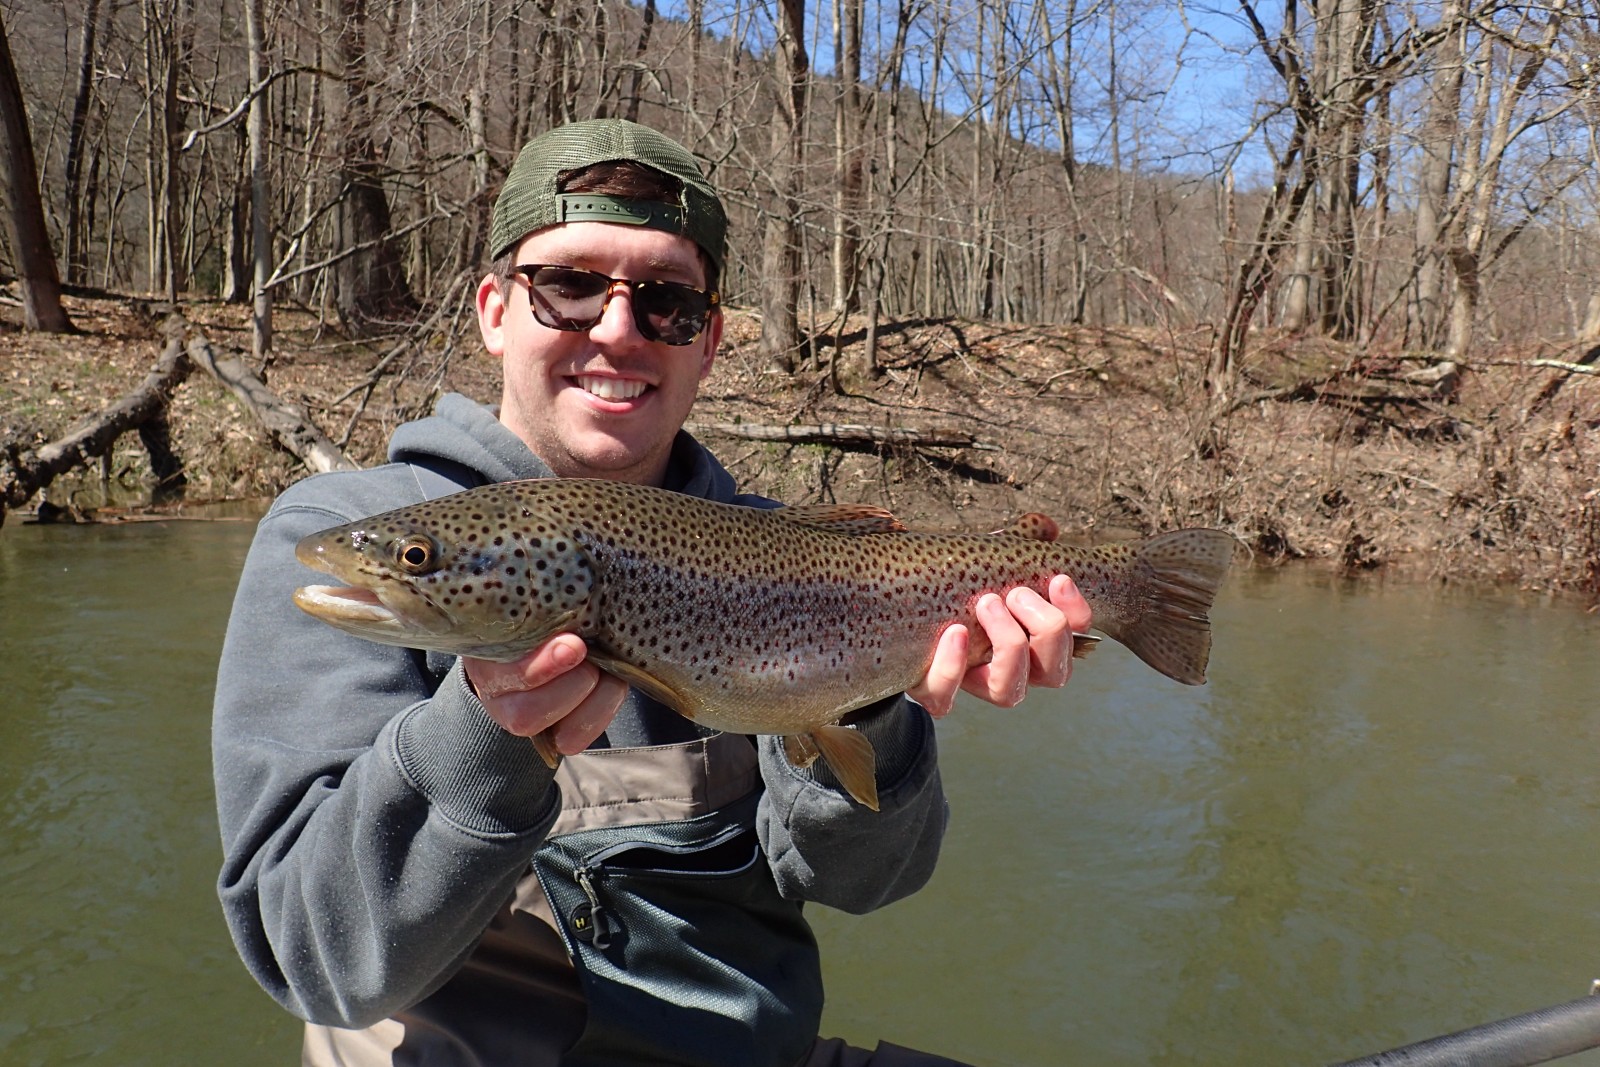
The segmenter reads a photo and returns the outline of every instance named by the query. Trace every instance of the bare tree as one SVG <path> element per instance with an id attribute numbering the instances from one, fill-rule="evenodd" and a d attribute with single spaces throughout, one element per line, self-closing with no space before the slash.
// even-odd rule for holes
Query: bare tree
<path id="1" fill-rule="evenodd" d="M 51 247 L 40 194 L 36 163 L 25 106 L 4 23 L 0 20 L 0 147 L 7 162 L 3 183 L 5 233 L 17 264 L 22 292 L 26 329 L 51 332 L 69 332 L 74 329 L 62 304 L 58 268 Z"/>
<path id="2" fill-rule="evenodd" d="M 778 6 L 777 39 L 773 54 L 773 106 L 770 140 L 771 203 L 763 228 L 761 296 L 762 326 L 760 346 L 763 357 L 771 364 L 793 372 L 801 344 L 798 320 L 800 281 L 799 239 L 801 175 L 809 82 L 809 61 L 804 42 L 805 20 L 804 0 L 780 0 Z"/>
<path id="3" fill-rule="evenodd" d="M 1581 95 L 1571 94 L 1523 108 L 1553 54 L 1565 22 L 1561 3 L 1543 13 L 1542 25 L 1533 22 L 1526 37 L 1520 33 L 1483 35 L 1473 65 L 1478 87 L 1461 145 L 1453 223 L 1448 229 L 1448 255 L 1452 273 L 1444 352 L 1449 359 L 1461 359 L 1470 345 L 1482 290 L 1482 271 L 1514 241 L 1552 199 L 1580 176 L 1575 169 L 1553 190 L 1542 190 L 1519 198 L 1527 205 L 1516 222 L 1510 222 L 1501 208 L 1502 182 L 1510 148 L 1523 135 L 1550 122 L 1579 103 Z M 1586 62 L 1579 61 L 1559 79 L 1568 84 L 1596 84 Z"/>
<path id="4" fill-rule="evenodd" d="M 833 0 L 834 52 L 837 59 L 834 118 L 834 165 L 837 184 L 834 202 L 835 221 L 832 254 L 833 278 L 833 305 L 836 312 L 845 313 L 859 306 L 858 287 L 862 200 L 865 172 L 863 137 L 865 116 L 862 104 L 862 48 L 863 0 Z"/>
<path id="5" fill-rule="evenodd" d="M 252 354 L 257 366 L 264 366 L 271 354 L 273 299 L 268 283 L 273 267 L 269 215 L 272 210 L 268 152 L 269 99 L 267 95 L 264 12 L 263 0 L 245 0 L 245 6 L 250 100 L 247 121 L 249 172 L 249 198 L 252 319 Z"/>
<path id="6" fill-rule="evenodd" d="M 85 280 L 86 264 L 85 206 L 82 199 L 83 167 L 90 104 L 93 93 L 97 33 L 100 19 L 100 0 L 88 0 L 80 29 L 77 79 L 68 131 L 68 142 L 65 161 L 66 272 L 68 283 L 80 284 Z"/>
<path id="7" fill-rule="evenodd" d="M 1460 125 L 1459 116 L 1463 78 L 1463 37 L 1468 29 L 1465 17 L 1466 0 L 1448 0 L 1449 15 L 1459 29 L 1440 38 L 1428 59 L 1427 107 L 1419 143 L 1421 162 L 1418 177 L 1419 194 L 1415 218 L 1415 296 L 1408 309 L 1408 334 L 1424 347 L 1434 346 L 1441 332 L 1445 267 L 1443 254 L 1445 221 L 1448 215 L 1454 145 Z"/>
<path id="8" fill-rule="evenodd" d="M 362 332 L 375 323 L 407 317 L 416 307 L 394 238 L 389 196 L 384 185 L 384 163 L 379 157 L 376 102 L 369 68 L 367 0 L 340 0 L 340 26 L 336 45 L 342 70 L 343 105 L 338 213 L 340 258 L 336 267 L 336 301 L 342 319 L 349 328 Z"/>

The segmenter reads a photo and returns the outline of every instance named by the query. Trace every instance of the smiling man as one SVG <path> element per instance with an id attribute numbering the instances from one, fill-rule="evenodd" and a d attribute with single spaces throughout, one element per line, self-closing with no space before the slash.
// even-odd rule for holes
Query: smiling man
<path id="1" fill-rule="evenodd" d="M 721 340 L 726 214 L 692 155 L 671 139 L 631 122 L 603 120 L 561 126 L 526 145 L 507 178 L 491 222 L 492 265 L 476 292 L 483 344 L 504 368 L 499 415 L 456 394 L 443 398 L 433 416 L 397 428 L 385 467 L 312 477 L 286 490 L 262 521 L 241 578 L 218 675 L 213 759 L 225 855 L 219 891 L 240 955 L 265 990 L 306 1022 L 306 1064 L 696 1065 L 706 1067 L 948 1064 L 952 1061 L 884 1044 L 873 1053 L 818 1036 L 823 997 L 817 948 L 800 910 L 806 900 L 862 913 L 918 890 L 932 872 L 946 820 L 929 712 L 944 714 L 960 687 L 1001 706 L 1018 702 L 1030 684 L 1061 685 L 1067 678 L 1072 631 L 1088 627 L 1088 607 L 1065 577 L 1054 581 L 1049 602 L 1026 590 L 981 601 L 977 615 L 994 652 L 969 671 L 965 631 L 947 629 L 926 679 L 909 694 L 863 709 L 851 718 L 877 749 L 879 813 L 856 804 L 824 767 L 792 768 L 776 738 L 709 734 L 588 663 L 582 638 L 561 634 L 509 665 L 372 644 L 329 629 L 292 607 L 292 591 L 315 576 L 295 561 L 294 545 L 304 534 L 458 489 L 518 478 L 597 477 L 652 485 L 724 502 L 771 508 L 775 502 L 738 493 L 731 477 L 682 427 Z M 552 772 L 527 740 L 542 733 L 567 757 Z"/>

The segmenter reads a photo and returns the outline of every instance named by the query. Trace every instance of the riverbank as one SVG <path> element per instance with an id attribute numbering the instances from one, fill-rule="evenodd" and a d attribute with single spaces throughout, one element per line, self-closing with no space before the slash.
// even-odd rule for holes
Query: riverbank
<path id="1" fill-rule="evenodd" d="M 885 324 L 877 332 L 877 374 L 866 368 L 866 324 L 852 319 L 838 330 L 843 343 L 816 346 L 822 365 L 792 376 L 771 371 L 758 355 L 754 314 L 732 308 L 724 348 L 694 415 L 699 432 L 748 488 L 790 501 L 851 500 L 882 503 L 916 524 L 988 530 L 1027 510 L 1049 513 L 1068 531 L 1092 538 L 1190 525 L 1217 525 L 1239 535 L 1261 561 L 1312 558 L 1358 573 L 1396 573 L 1450 582 L 1493 583 L 1600 598 L 1600 377 L 1552 364 L 1583 357 L 1553 344 L 1485 349 L 1460 368 L 1315 340 L 1257 336 L 1238 392 L 1246 401 L 1212 423 L 1201 381 L 1210 333 L 997 324 L 954 320 Z M 426 410 L 441 389 L 492 402 L 498 395 L 498 371 L 465 315 L 421 345 L 355 345 L 301 313 L 278 313 L 278 352 L 264 374 L 271 389 L 297 402 L 360 463 L 378 462 L 392 427 Z M 134 300 L 72 298 L 68 308 L 82 335 L 24 335 L 16 308 L 0 308 L 0 444 L 24 449 L 52 439 L 139 381 L 161 352 L 159 321 Z M 304 473 L 217 382 L 197 372 L 178 388 L 170 413 L 174 447 L 186 466 L 186 501 L 265 500 Z M 120 441 L 107 466 L 57 481 L 47 499 L 83 511 L 148 498 L 148 459 L 131 433 Z M 192 302 L 181 309 L 220 348 L 249 348 L 243 308 Z M 882 444 L 841 426 L 894 430 L 901 438 Z M 781 431 L 797 439 L 761 439 Z"/>

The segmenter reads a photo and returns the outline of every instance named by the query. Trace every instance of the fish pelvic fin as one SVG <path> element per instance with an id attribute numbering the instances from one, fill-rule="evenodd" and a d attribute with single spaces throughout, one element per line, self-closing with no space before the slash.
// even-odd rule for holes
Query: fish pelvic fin
<path id="1" fill-rule="evenodd" d="M 1137 546 L 1133 572 L 1141 588 L 1142 609 L 1123 620 L 1094 621 L 1097 628 L 1122 643 L 1150 666 L 1178 682 L 1191 685 L 1205 684 L 1211 641 L 1209 611 L 1239 542 L 1232 535 L 1220 530 L 1196 528 L 1155 535 Z"/>
<path id="2" fill-rule="evenodd" d="M 558 769 L 562 760 L 562 753 L 557 749 L 553 740 L 548 731 L 543 731 L 529 738 L 533 747 L 547 766 L 552 770 Z"/>
<path id="3" fill-rule="evenodd" d="M 789 738 L 784 739 L 786 752 L 792 754 L 795 747 L 803 749 L 810 747 L 818 753 L 849 795 L 864 806 L 874 811 L 879 810 L 875 771 L 875 753 L 870 740 L 858 730 L 839 725 L 826 725 L 807 735 L 802 735 L 803 740 L 798 746 L 791 747 Z"/>
<path id="4" fill-rule="evenodd" d="M 782 740 L 786 757 L 792 766 L 801 769 L 811 767 L 820 753 L 810 734 L 785 735 Z"/>

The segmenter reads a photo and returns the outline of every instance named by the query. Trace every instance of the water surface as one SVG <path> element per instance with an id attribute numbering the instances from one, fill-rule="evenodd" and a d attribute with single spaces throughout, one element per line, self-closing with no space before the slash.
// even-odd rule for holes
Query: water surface
<path id="1" fill-rule="evenodd" d="M 1600 620 L 1567 606 L 1366 582 L 1358 586 L 1298 573 L 1235 579 L 1219 604 L 1211 685 L 1197 690 L 1170 684 L 1110 646 L 1082 665 L 1069 688 L 1008 712 L 966 703 L 939 728 L 954 819 L 939 873 L 923 894 L 861 919 L 814 908 L 830 984 L 826 1028 L 869 1045 L 879 1037 L 997 1066 L 1324 1064 L 1578 996 L 1600 972 L 1600 711 Z M 219 853 L 210 786 L 208 722 L 216 653 L 251 524 L 170 522 L 111 527 L 6 526 L 0 533 L 0 647 L 7 665 L 0 726 L 0 1063 L 225 1063 L 239 1067 L 298 1062 L 298 1027 L 255 987 L 232 951 L 213 892 Z M 1600 1066 L 1596 1052 L 1561 1062 Z"/>

